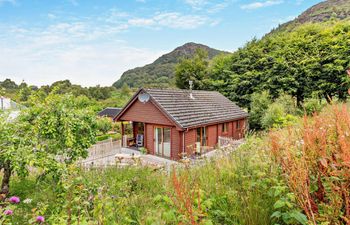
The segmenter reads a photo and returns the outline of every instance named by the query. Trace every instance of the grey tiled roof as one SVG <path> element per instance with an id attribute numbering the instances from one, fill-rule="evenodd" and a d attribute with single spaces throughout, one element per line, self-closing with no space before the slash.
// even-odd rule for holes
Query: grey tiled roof
<path id="1" fill-rule="evenodd" d="M 208 91 L 192 91 L 193 99 L 191 99 L 189 90 L 148 89 L 142 89 L 148 93 L 151 97 L 168 116 L 172 118 L 177 124 L 183 128 L 195 127 L 238 119 L 247 117 L 248 113 L 243 110 L 231 101 L 218 92 Z"/>
<path id="2" fill-rule="evenodd" d="M 102 116 L 100 117 L 104 116 L 114 118 L 121 110 L 121 108 L 118 108 L 108 107 L 104 109 L 98 113 L 98 116 Z"/>

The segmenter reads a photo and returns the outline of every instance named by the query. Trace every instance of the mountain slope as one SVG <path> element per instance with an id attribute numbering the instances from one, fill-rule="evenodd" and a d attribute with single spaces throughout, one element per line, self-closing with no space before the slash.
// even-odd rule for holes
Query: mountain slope
<path id="1" fill-rule="evenodd" d="M 223 51 L 217 50 L 201 44 L 193 43 L 187 43 L 179 47 L 178 47 L 171 52 L 164 55 L 159 58 L 152 63 L 142 67 L 138 67 L 127 71 L 123 73 L 120 79 L 112 85 L 118 88 L 122 87 L 124 83 L 128 84 L 131 87 L 140 87 L 144 86 L 151 87 L 164 87 L 173 86 L 174 81 L 173 80 L 174 76 L 175 66 L 181 58 L 185 57 L 189 57 L 193 56 L 197 49 L 203 49 L 207 51 L 209 59 L 211 59 L 215 56 L 221 53 L 228 53 Z"/>
<path id="2" fill-rule="evenodd" d="M 334 19 L 341 20 L 345 20 L 350 18 L 350 0 L 328 0 L 317 4 L 311 7 L 305 11 L 295 19 L 281 25 L 276 29 L 271 32 L 272 33 L 280 31 L 289 30 L 296 28 L 301 25 L 307 23 L 316 23 L 325 22 Z"/>

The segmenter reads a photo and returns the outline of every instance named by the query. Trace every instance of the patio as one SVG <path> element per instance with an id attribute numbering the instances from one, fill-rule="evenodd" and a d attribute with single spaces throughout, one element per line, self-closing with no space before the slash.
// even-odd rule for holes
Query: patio
<path id="1" fill-rule="evenodd" d="M 135 164 L 139 161 L 142 166 L 150 166 L 156 168 L 164 168 L 168 170 L 173 165 L 178 163 L 174 161 L 153 155 L 147 154 L 143 154 L 135 147 L 130 147 L 126 148 L 126 147 L 115 146 L 107 153 L 109 154 L 104 154 L 99 157 L 93 154 L 88 157 L 80 162 L 82 166 L 87 168 L 92 167 L 98 167 L 117 166 L 118 163 L 120 167 L 121 166 L 130 166 Z M 116 155 L 120 156 L 116 158 Z"/>

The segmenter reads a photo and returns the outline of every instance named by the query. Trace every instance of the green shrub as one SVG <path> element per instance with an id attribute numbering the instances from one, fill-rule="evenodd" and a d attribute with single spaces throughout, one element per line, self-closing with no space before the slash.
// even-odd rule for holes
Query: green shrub
<path id="1" fill-rule="evenodd" d="M 269 106 L 272 102 L 269 93 L 265 91 L 266 92 L 259 93 L 255 93 L 252 95 L 250 107 L 249 115 L 249 125 L 251 129 L 259 129 L 263 128 L 261 120 Z"/>
<path id="2" fill-rule="evenodd" d="M 261 119 L 262 126 L 264 129 L 275 128 L 279 128 L 292 125 L 296 123 L 298 119 L 295 115 L 289 114 L 292 113 L 297 113 L 297 109 L 295 108 L 293 103 L 291 102 L 288 103 L 286 97 L 282 97 L 284 98 L 278 99 L 268 107 L 263 116 Z"/>
<path id="3" fill-rule="evenodd" d="M 97 142 L 106 140 L 110 138 L 110 135 L 109 134 L 106 134 L 102 135 L 96 137 Z"/>
<path id="4" fill-rule="evenodd" d="M 111 131 L 113 127 L 113 123 L 110 118 L 104 117 L 100 118 L 98 118 L 97 121 L 97 127 L 98 131 L 102 134 L 106 134 L 107 132 Z"/>
<path id="5" fill-rule="evenodd" d="M 305 100 L 303 104 L 303 109 L 304 107 L 305 112 L 307 115 L 311 115 L 315 113 L 320 113 L 323 108 L 325 105 L 318 99 L 314 98 L 310 98 L 310 99 Z"/>
<path id="6" fill-rule="evenodd" d="M 139 148 L 140 152 L 143 154 L 147 154 L 148 152 L 147 148 L 143 147 Z"/>
<path id="7" fill-rule="evenodd" d="M 282 106 L 283 106 L 284 112 L 287 114 L 293 115 L 297 115 L 299 112 L 299 110 L 296 105 L 296 101 L 291 95 L 283 94 L 282 94 L 274 101 Z"/>

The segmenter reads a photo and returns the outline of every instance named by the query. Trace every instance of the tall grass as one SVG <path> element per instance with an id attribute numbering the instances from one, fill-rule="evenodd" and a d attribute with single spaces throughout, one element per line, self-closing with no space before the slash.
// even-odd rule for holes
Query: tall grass
<path id="1" fill-rule="evenodd" d="M 165 172 L 155 172 L 146 168 L 113 168 L 84 171 L 74 168 L 62 179 L 61 183 L 56 183 L 49 178 L 38 181 L 33 177 L 26 179 L 14 179 L 12 183 L 12 194 L 25 198 L 33 199 L 32 203 L 25 205 L 20 204 L 14 216 L 14 220 L 19 224 L 25 224 L 32 216 L 34 211 L 45 216 L 49 224 L 247 224 L 252 225 L 259 224 L 284 223 L 281 219 L 270 216 L 277 210 L 275 204 L 289 192 L 280 190 L 284 185 L 280 176 L 278 168 L 271 158 L 265 139 L 254 136 L 248 138 L 246 143 L 227 156 L 213 160 L 207 161 L 204 165 L 183 169 L 178 169 L 169 174 Z M 289 210 L 277 209 L 284 212 Z"/>
<path id="2" fill-rule="evenodd" d="M 276 161 L 282 166 L 284 176 L 291 190 L 294 192 L 299 204 L 313 224 L 350 224 L 350 116 L 348 107 L 343 104 L 329 107 L 321 114 L 310 117 L 305 116 L 303 122 L 300 126 L 291 128 L 284 130 L 275 131 L 270 133 L 270 145 Z"/>

